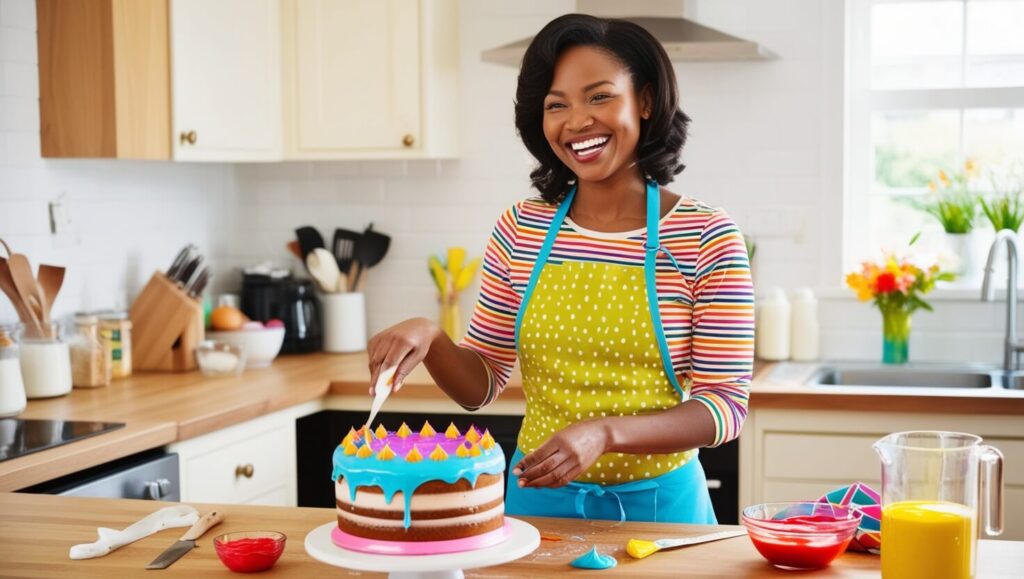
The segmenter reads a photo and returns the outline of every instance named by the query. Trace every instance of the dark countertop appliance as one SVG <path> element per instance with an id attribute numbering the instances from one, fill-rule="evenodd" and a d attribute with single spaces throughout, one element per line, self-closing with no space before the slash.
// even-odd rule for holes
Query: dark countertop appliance
<path id="1" fill-rule="evenodd" d="M 4 418 L 0 421 L 0 462 L 76 441 L 123 427 L 124 423 L 30 419 Z"/>
<path id="2" fill-rule="evenodd" d="M 251 319 L 264 322 L 277 318 L 284 323 L 286 331 L 281 353 L 304 353 L 320 351 L 322 347 L 322 327 L 320 303 L 315 295 L 312 282 L 291 277 L 275 278 L 266 275 L 244 274 L 241 296 L 241 308 L 244 314 Z"/>

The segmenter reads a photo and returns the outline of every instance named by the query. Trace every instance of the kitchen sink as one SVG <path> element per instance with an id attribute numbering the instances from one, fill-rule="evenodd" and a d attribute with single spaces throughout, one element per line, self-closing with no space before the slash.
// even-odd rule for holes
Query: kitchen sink
<path id="1" fill-rule="evenodd" d="M 972 388 L 1002 387 L 1003 377 L 1002 369 L 981 367 L 911 365 L 897 367 L 831 364 L 825 363 L 805 383 L 812 385 L 900 386 L 905 387 Z M 1012 383 L 1010 387 L 1024 387 L 1024 374 L 1011 376 Z"/>

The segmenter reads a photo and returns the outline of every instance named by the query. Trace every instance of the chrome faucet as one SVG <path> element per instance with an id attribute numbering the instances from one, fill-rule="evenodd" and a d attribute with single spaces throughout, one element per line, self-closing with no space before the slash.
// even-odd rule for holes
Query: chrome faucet
<path id="1" fill-rule="evenodd" d="M 1013 231 L 1008 229 L 998 231 L 989 252 L 984 273 L 981 301 L 992 301 L 994 297 L 994 287 L 991 279 L 994 272 L 995 258 L 1001 244 L 1005 244 L 1007 249 L 1007 286 L 1006 325 L 1004 345 L 1004 385 L 1008 387 L 1012 383 L 1009 373 L 1019 369 L 1018 355 L 1024 348 L 1024 344 L 1018 341 L 1017 330 L 1017 277 L 1019 249 L 1017 234 Z"/>

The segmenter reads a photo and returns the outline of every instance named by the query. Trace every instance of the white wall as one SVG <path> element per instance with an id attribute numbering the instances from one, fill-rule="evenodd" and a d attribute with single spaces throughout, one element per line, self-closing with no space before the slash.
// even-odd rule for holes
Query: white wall
<path id="1" fill-rule="evenodd" d="M 67 310 L 108 305 L 100 300 L 133 292 L 153 267 L 165 267 L 177 247 L 192 239 L 209 248 L 221 266 L 215 285 L 223 291 L 238 283 L 233 267 L 269 258 L 286 265 L 298 266 L 283 248 L 297 225 L 314 224 L 329 238 L 334 227 L 361 228 L 371 221 L 394 239 L 390 255 L 367 278 L 370 327 L 374 331 L 413 315 L 435 316 L 434 288 L 426 271 L 426 256 L 460 244 L 478 256 L 498 214 L 517 198 L 532 194 L 527 185 L 530 160 L 515 134 L 512 115 L 516 70 L 480 62 L 480 51 L 533 34 L 551 18 L 574 8 L 572 0 L 461 1 L 460 159 L 454 161 L 294 163 L 239 165 L 209 165 L 40 160 L 32 0 L 0 0 L 3 111 L 0 115 L 0 234 L 33 256 L 72 265 L 71 290 L 57 303 Z M 839 285 L 842 190 L 842 3 L 813 0 L 700 0 L 687 3 L 688 14 L 708 25 L 762 43 L 779 58 L 760 62 L 688 63 L 677 65 L 683 107 L 694 120 L 684 158 L 688 167 L 670 189 L 726 208 L 758 244 L 756 279 L 759 288 Z M 936 302 L 936 314 L 918 313 L 911 343 L 912 360 L 1000 361 L 1002 304 L 980 304 L 969 294 L 959 300 Z M 827 357 L 876 359 L 881 355 L 880 319 L 870 305 L 857 303 L 841 290 L 826 292 L 822 305 L 823 352 Z M 64 248 L 47 233 L 46 202 L 66 190 L 82 235 L 78 246 Z M 7 304 L 2 305 L 0 321 L 14 317 Z M 476 289 L 463 298 L 467 314 Z"/>

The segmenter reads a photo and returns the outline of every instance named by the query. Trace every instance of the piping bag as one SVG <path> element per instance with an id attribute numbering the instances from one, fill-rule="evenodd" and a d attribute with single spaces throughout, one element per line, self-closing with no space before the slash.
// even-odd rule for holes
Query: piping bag
<path id="1" fill-rule="evenodd" d="M 69 555 L 71 559 L 76 560 L 86 559 L 104 556 L 120 547 L 134 542 L 167 528 L 188 527 L 194 524 L 199 518 L 199 512 L 194 508 L 187 505 L 177 505 L 160 509 L 122 530 L 118 530 L 107 528 L 98 528 L 98 540 L 94 543 L 74 545 L 70 549 Z"/>
<path id="2" fill-rule="evenodd" d="M 380 371 L 375 387 L 375 396 L 371 406 L 370 414 L 365 426 L 368 430 L 372 428 L 372 422 L 382 406 L 385 400 L 390 394 L 394 386 L 393 382 L 395 374 L 397 370 L 397 366 Z"/>

